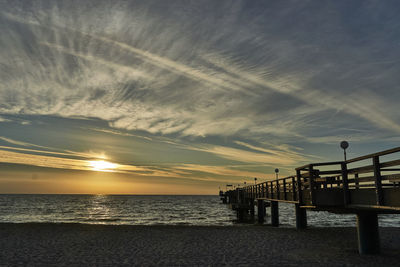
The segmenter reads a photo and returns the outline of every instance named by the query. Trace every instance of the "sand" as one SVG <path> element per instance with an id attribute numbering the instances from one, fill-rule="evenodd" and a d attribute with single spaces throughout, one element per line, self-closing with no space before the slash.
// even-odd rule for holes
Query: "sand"
<path id="1" fill-rule="evenodd" d="M 70 224 L 0 224 L 0 266 L 114 266 L 118 265 L 133 266 L 293 266 L 301 265 L 311 266 L 400 266 L 400 228 L 380 228 L 382 255 L 360 256 L 357 250 L 356 230 L 352 228 L 312 228 L 302 231 L 289 228 L 275 228 L 268 226 L 197 227 L 189 226 L 121 226 Z"/>

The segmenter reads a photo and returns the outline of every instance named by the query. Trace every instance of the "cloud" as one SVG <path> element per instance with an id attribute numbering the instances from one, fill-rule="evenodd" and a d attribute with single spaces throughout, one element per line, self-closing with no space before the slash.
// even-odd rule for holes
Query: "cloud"
<path id="1" fill-rule="evenodd" d="M 176 166 L 173 168 L 180 170 L 185 170 L 190 171 L 207 173 L 212 175 L 225 176 L 229 177 L 227 181 L 231 181 L 234 179 L 238 179 L 242 180 L 246 177 L 263 177 L 272 176 L 272 174 L 261 173 L 259 172 L 245 171 L 238 169 L 233 169 L 229 167 L 225 166 L 200 165 L 196 164 L 184 164 L 180 166 Z"/>
<path id="2" fill-rule="evenodd" d="M 123 132 L 111 129 L 93 128 L 84 128 L 86 129 L 98 132 L 106 133 L 116 135 L 122 136 L 135 137 L 148 140 L 148 141 L 152 141 L 153 139 L 149 137 L 143 136 L 138 135 L 129 133 L 127 132 Z"/>
<path id="3" fill-rule="evenodd" d="M 9 163 L 14 163 L 45 167 L 62 169 L 79 170 L 91 170 L 91 168 L 88 164 L 81 160 L 61 158 L 49 156 L 39 155 L 28 155 L 24 153 L 20 153 L 16 152 L 1 150 L 0 157 L 0 162 Z"/>
<path id="4" fill-rule="evenodd" d="M 25 142 L 19 141 L 13 139 L 0 136 L 0 140 L 2 140 L 8 143 L 20 146 L 27 146 L 42 147 L 42 148 L 44 147 L 33 144 Z"/>
<path id="5" fill-rule="evenodd" d="M 18 151 L 23 151 L 29 153 L 38 153 L 48 155 L 52 155 L 65 156 L 86 159 L 108 159 L 104 152 L 96 152 L 92 151 L 84 152 L 80 152 L 68 150 L 52 148 L 52 147 L 38 145 L 9 138 L 0 136 L 0 140 L 2 140 L 10 144 L 26 147 L 34 147 L 39 149 L 25 148 L 5 146 L 0 146 L 2 149 Z"/>
<path id="6" fill-rule="evenodd" d="M 33 152 L 41 152 L 27 149 L 14 149 L 17 150 L 23 151 L 23 153 L 5 150 L 3 149 L 13 149 L 1 146 L 0 149 L 0 162 L 7 163 L 20 164 L 43 167 L 50 168 L 69 170 L 94 171 L 98 170 L 93 167 L 93 160 L 83 159 L 79 159 L 64 157 L 69 155 L 67 154 L 53 152 L 47 153 L 49 155 L 44 155 L 30 154 Z M 178 178 L 182 177 L 179 173 L 172 170 L 165 171 L 150 167 L 121 164 L 115 163 L 116 168 L 108 171 L 113 172 L 132 174 L 142 176 L 163 177 Z M 63 157 L 57 157 L 59 156 L 65 156 Z"/>
<path id="7" fill-rule="evenodd" d="M 111 3 L 101 1 L 96 3 L 97 8 L 89 8 L 87 3 L 77 8 L 74 3 L 64 6 L 53 0 L 45 11 L 36 6 L 2 5 L 1 65 L 0 112 L 6 114 L 23 114 L 94 117 L 107 121 L 111 127 L 127 130 L 142 130 L 154 134 L 186 136 L 239 136 L 251 140 L 287 143 L 296 141 L 323 142 L 327 140 L 324 136 L 334 136 L 325 132 L 351 128 L 362 129 L 368 127 L 385 137 L 400 132 L 400 120 L 395 99 L 399 97 L 398 61 L 392 60 L 399 53 L 392 45 L 398 41 L 396 34 L 384 34 L 396 31 L 399 21 L 389 16 L 377 21 L 371 14 L 392 12 L 396 9 L 387 3 L 375 9 L 371 3 L 362 5 L 358 10 L 332 3 L 328 8 L 315 3 L 301 2 L 290 5 L 265 3 L 225 2 L 202 4 L 191 3 L 191 8 L 187 9 L 177 3 L 165 7 L 161 1 L 152 1 L 152 5 L 138 1 L 133 5 L 118 1 Z M 251 162 L 278 161 L 267 153 L 275 155 L 269 148 L 256 148 L 249 143 L 235 143 L 266 154 L 248 154 Z M 244 160 L 234 148 L 213 147 L 207 151 L 221 157 L 240 161 Z M 296 153 L 289 152 L 286 164 L 296 160 Z M 357 25 L 361 22 L 371 26 L 367 30 Z M 353 133 L 343 130 L 344 135 Z M 292 20 L 301 22 L 293 25 Z"/>
<path id="8" fill-rule="evenodd" d="M 297 163 L 293 159 L 283 158 L 279 156 L 274 156 L 260 153 L 256 153 L 238 149 L 227 147 L 219 146 L 215 146 L 205 150 L 206 151 L 215 154 L 224 158 L 242 162 L 257 163 L 262 163 L 267 165 L 280 164 L 288 164 L 288 165 Z"/>
<path id="9" fill-rule="evenodd" d="M 305 160 L 305 155 L 301 155 L 295 152 L 286 152 L 282 150 L 265 149 L 256 147 L 242 142 L 235 142 L 237 143 L 254 150 L 262 151 L 264 153 L 254 152 L 250 151 L 226 146 L 216 145 L 181 145 L 181 147 L 187 149 L 195 151 L 199 151 L 209 153 L 222 158 L 248 164 L 260 164 L 264 166 L 289 165 L 297 164 Z"/>

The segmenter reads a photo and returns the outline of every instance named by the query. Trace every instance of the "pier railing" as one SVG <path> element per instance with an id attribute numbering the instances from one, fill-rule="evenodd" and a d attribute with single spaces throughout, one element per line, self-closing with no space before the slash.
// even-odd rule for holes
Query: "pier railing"
<path id="1" fill-rule="evenodd" d="M 312 163 L 296 168 L 296 174 L 291 176 L 267 181 L 253 185 L 240 188 L 226 192 L 231 201 L 237 203 L 246 203 L 246 199 L 260 199 L 298 204 L 305 207 L 330 210 L 333 208 L 342 209 L 374 209 L 382 211 L 395 212 L 400 211 L 400 147 L 343 161 L 316 163 Z"/>

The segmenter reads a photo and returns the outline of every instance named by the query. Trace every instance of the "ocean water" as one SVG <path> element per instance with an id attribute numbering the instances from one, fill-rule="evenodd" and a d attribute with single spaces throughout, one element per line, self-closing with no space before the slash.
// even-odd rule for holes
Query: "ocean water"
<path id="1" fill-rule="evenodd" d="M 70 223 L 128 225 L 192 225 L 215 226 L 242 225 L 236 222 L 236 213 L 226 205 L 222 204 L 218 196 L 172 196 L 106 195 L 0 195 L 0 222 L 22 223 L 29 222 Z M 332 227 L 355 226 L 356 220 L 355 215 L 349 214 L 343 215 L 324 212 L 307 211 L 308 225 L 312 227 Z M 294 204 L 279 203 L 280 222 L 282 227 L 295 227 Z M 395 215 L 380 215 L 379 224 L 383 227 L 400 227 L 400 214 Z M 266 221 L 270 220 L 268 207 Z"/>

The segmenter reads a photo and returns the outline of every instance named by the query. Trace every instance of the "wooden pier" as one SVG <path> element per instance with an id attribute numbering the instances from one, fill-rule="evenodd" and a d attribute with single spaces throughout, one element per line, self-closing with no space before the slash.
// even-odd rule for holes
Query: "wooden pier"
<path id="1" fill-rule="evenodd" d="M 264 222 L 265 211 L 266 205 L 271 207 L 271 226 L 279 226 L 279 201 L 294 204 L 296 219 L 296 229 L 303 229 L 307 227 L 307 221 L 306 210 L 327 211 L 337 213 L 352 213 L 357 215 L 358 246 L 360 254 L 374 254 L 380 252 L 380 247 L 378 223 L 378 214 L 387 213 L 393 214 L 400 213 L 400 147 L 344 161 L 316 163 L 309 164 L 296 168 L 296 175 L 268 181 L 220 193 L 221 199 L 232 207 L 237 212 L 238 220 L 244 220 L 255 215 L 255 205 L 257 205 L 257 216 L 260 223 Z"/>

